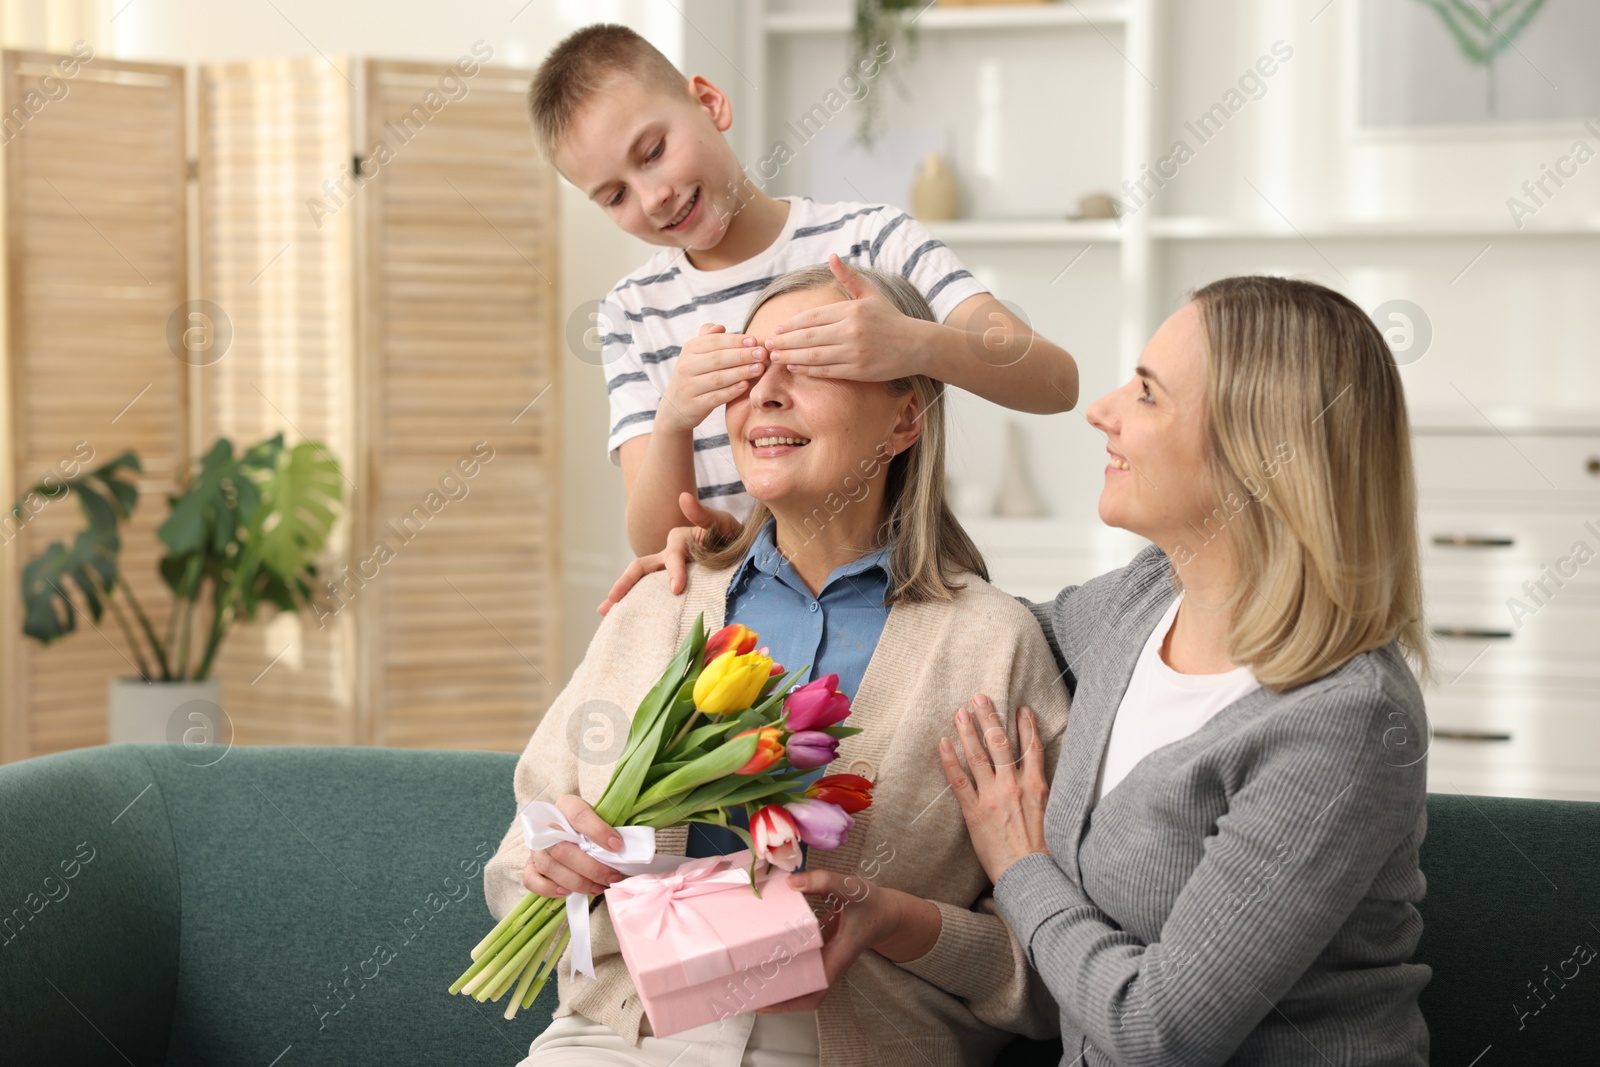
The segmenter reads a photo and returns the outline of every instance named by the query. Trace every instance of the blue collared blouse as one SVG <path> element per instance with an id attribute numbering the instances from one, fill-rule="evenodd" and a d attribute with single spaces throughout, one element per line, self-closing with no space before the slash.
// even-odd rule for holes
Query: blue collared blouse
<path id="1" fill-rule="evenodd" d="M 741 624 L 758 633 L 761 645 L 769 648 L 774 660 L 793 672 L 809 663 L 811 668 L 795 680 L 797 685 L 834 672 L 839 676 L 838 689 L 854 699 L 890 613 L 885 601 L 889 587 L 889 546 L 833 569 L 819 594 L 814 595 L 780 552 L 775 540 L 775 520 L 769 519 L 729 582 L 724 621 Z M 694 858 L 741 851 L 745 846 L 736 834 L 718 827 L 691 823 L 687 852 Z M 809 772 L 804 779 L 808 784 L 827 772 L 825 766 Z M 742 828 L 748 827 L 742 813 L 734 813 L 733 820 Z"/>

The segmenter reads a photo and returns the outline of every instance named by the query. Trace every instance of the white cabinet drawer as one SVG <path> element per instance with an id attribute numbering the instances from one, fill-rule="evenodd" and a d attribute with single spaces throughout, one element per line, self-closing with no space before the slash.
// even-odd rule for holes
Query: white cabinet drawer
<path id="1" fill-rule="evenodd" d="M 1414 433 L 1413 446 L 1419 488 L 1423 491 L 1517 493 L 1530 490 L 1551 492 L 1592 491 L 1600 495 L 1600 435 L 1506 435 L 1491 432 L 1480 434 Z"/>
<path id="2" fill-rule="evenodd" d="M 1588 513 L 1535 513 L 1486 508 L 1425 508 L 1418 514 L 1422 564 L 1426 580 L 1454 582 L 1465 581 L 1502 591 L 1502 596 L 1516 595 L 1525 583 L 1543 584 L 1551 592 L 1573 582 L 1600 584 L 1600 497 Z"/>
<path id="3" fill-rule="evenodd" d="M 1475 655 L 1487 645 L 1494 650 L 1496 662 L 1537 661 L 1547 669 L 1565 661 L 1600 667 L 1600 598 L 1594 589 L 1569 589 L 1545 601 L 1542 606 L 1520 599 L 1517 607 L 1509 608 L 1504 599 L 1492 599 L 1493 593 L 1470 599 L 1430 597 L 1425 601 L 1424 622 L 1441 663 Z"/>
<path id="4" fill-rule="evenodd" d="M 1428 691 L 1427 702 L 1431 734 L 1427 752 L 1429 789 L 1436 792 L 1488 793 L 1492 795 L 1543 796 L 1600 800 L 1600 696 L 1538 696 L 1512 689 L 1495 693 L 1461 694 L 1446 688 Z"/>

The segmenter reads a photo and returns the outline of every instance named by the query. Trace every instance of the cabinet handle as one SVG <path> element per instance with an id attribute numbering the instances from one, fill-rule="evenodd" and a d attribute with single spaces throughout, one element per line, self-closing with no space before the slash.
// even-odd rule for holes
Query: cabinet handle
<path id="1" fill-rule="evenodd" d="M 1433 536 L 1432 541 L 1434 545 L 1444 547 L 1486 548 L 1513 547 L 1516 541 L 1510 536 L 1447 534 Z"/>
<path id="2" fill-rule="evenodd" d="M 1489 742 L 1510 741 L 1513 736 L 1509 733 L 1469 730 L 1457 730 L 1451 729 L 1439 730 L 1435 729 L 1432 735 L 1435 739 L 1455 740 L 1479 742 Z"/>
<path id="3" fill-rule="evenodd" d="M 1430 628 L 1433 636 L 1445 638 L 1507 640 L 1512 639 L 1514 633 L 1510 631 L 1463 627 L 1438 626 Z"/>

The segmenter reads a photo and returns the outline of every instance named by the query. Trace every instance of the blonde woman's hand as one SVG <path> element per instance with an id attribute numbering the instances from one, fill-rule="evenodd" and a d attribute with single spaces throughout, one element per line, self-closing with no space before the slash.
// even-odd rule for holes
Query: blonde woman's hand
<path id="1" fill-rule="evenodd" d="M 1035 852 L 1049 852 L 1044 837 L 1044 816 L 1049 790 L 1045 776 L 1043 744 L 1031 709 L 1024 705 L 1017 712 L 1018 740 L 1022 750 L 1020 761 L 1015 754 L 1000 717 L 988 697 L 978 693 L 973 699 L 971 712 L 964 708 L 956 712 L 956 731 L 968 765 L 965 774 L 950 739 L 941 739 L 939 749 L 942 766 L 964 817 L 975 852 L 993 884 L 997 883 L 1004 870 L 1022 856 Z"/>
<path id="2" fill-rule="evenodd" d="M 695 525 L 675 528 L 669 532 L 666 546 L 662 551 L 637 558 L 631 562 L 612 587 L 606 599 L 596 609 L 604 616 L 646 574 L 665 569 L 668 573 L 671 588 L 674 594 L 682 593 L 686 583 L 691 543 L 703 540 L 707 534 L 713 532 L 720 538 L 730 539 L 739 532 L 742 523 L 730 513 L 706 507 L 692 494 L 685 492 L 679 498 L 680 507 L 687 519 Z"/>

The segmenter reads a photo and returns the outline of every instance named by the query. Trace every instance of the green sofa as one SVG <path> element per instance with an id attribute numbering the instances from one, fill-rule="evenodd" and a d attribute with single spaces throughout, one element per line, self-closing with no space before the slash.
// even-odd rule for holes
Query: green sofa
<path id="1" fill-rule="evenodd" d="M 238 748 L 200 758 L 177 746 L 126 745 L 79 750 L 0 766 L 0 938 L 0 993 L 5 1063 L 177 1065 L 511 1065 L 520 1060 L 554 1007 L 554 982 L 532 1008 L 507 1023 L 499 1006 L 447 995 L 446 988 L 468 962 L 467 950 L 490 926 L 477 873 L 513 814 L 512 754 L 363 748 Z M 1567 963 L 1578 944 L 1600 945 L 1600 805 L 1433 795 L 1423 865 L 1430 881 L 1420 959 L 1435 969 L 1424 999 L 1437 1064 L 1599 1063 L 1600 964 Z M 1060 1046 L 1019 1041 L 1002 1062 L 1054 1065 Z"/>

